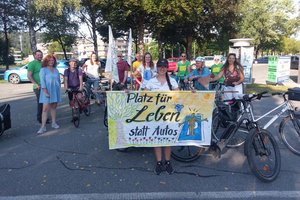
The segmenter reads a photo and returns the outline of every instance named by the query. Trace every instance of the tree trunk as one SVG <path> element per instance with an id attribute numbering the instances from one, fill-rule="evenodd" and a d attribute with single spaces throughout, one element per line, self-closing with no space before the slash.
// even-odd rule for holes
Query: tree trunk
<path id="1" fill-rule="evenodd" d="M 190 60 L 191 59 L 192 51 L 192 43 L 193 39 L 192 36 L 188 36 L 186 37 L 187 43 L 186 49 L 187 53 L 187 59 Z"/>
<path id="2" fill-rule="evenodd" d="M 58 38 L 59 41 L 58 41 L 61 46 L 64 53 L 65 60 L 68 60 L 66 52 L 66 48 L 62 40 L 60 39 L 62 38 Z"/>
<path id="3" fill-rule="evenodd" d="M 33 22 L 33 18 L 35 17 L 31 16 L 31 12 L 32 0 L 27 0 L 27 23 L 29 30 L 30 45 L 32 53 L 34 53 L 37 49 L 36 35 L 36 31 L 34 29 L 35 23 Z"/>
<path id="4" fill-rule="evenodd" d="M 5 16 L 3 16 L 4 33 L 5 35 L 5 41 L 4 56 L 4 62 L 6 66 L 6 70 L 10 69 L 9 68 L 9 43 L 8 33 L 7 26 L 7 22 L 5 18 Z"/>
<path id="5" fill-rule="evenodd" d="M 163 57 L 163 46 L 162 42 L 160 38 L 158 38 L 158 53 L 159 59 Z"/>
<path id="6" fill-rule="evenodd" d="M 138 24 L 138 48 L 137 52 L 139 52 L 144 55 L 145 51 L 144 42 L 143 38 L 144 40 L 144 32 L 145 28 L 143 27 L 145 26 L 144 23 L 144 18 L 145 17 L 141 16 L 139 21 Z"/>
<path id="7" fill-rule="evenodd" d="M 93 14 L 93 18 L 91 15 L 92 29 L 92 35 L 93 39 L 94 51 L 97 57 L 98 60 L 98 45 L 97 40 L 96 25 L 96 19 L 94 15 Z"/>

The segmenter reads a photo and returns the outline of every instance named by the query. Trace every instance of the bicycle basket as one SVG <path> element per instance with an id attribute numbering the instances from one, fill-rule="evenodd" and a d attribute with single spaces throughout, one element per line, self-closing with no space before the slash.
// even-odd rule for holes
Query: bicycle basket
<path id="1" fill-rule="evenodd" d="M 236 121 L 238 116 L 238 112 L 240 108 L 239 107 L 238 103 L 233 103 L 235 104 L 229 105 L 223 104 L 222 106 L 218 106 L 218 108 L 220 112 L 220 117 L 222 121 Z"/>
<path id="2" fill-rule="evenodd" d="M 289 88 L 288 91 L 288 99 L 291 100 L 296 101 L 300 101 L 300 88 L 296 87 L 294 88 Z"/>

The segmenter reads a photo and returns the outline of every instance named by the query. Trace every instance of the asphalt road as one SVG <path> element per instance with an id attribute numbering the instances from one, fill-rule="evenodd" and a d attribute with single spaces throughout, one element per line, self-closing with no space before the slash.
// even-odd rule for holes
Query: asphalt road
<path id="1" fill-rule="evenodd" d="M 172 161 L 176 171 L 172 176 L 165 173 L 158 176 L 153 173 L 155 159 L 151 148 L 136 148 L 124 153 L 108 149 L 108 134 L 106 129 L 103 125 L 103 108 L 93 105 L 90 117 L 82 116 L 80 127 L 76 129 L 71 122 L 71 114 L 65 96 L 63 102 L 58 105 L 58 124 L 62 127 L 56 131 L 48 126 L 48 131 L 42 135 L 36 135 L 39 125 L 35 120 L 36 104 L 32 89 L 32 85 L 28 83 L 16 85 L 5 83 L 0 85 L 0 103 L 11 103 L 12 128 L 4 133 L 0 138 L 0 200 L 47 199 L 214 199 L 218 198 L 231 199 L 255 198 L 260 199 L 300 199 L 300 157 L 293 154 L 284 146 L 278 138 L 278 130 L 279 121 L 275 122 L 269 129 L 275 136 L 280 146 L 282 166 L 279 176 L 274 182 L 266 183 L 259 181 L 251 172 L 242 148 L 228 150 L 219 160 L 208 154 L 191 163 L 183 163 Z M 260 102 L 255 103 L 255 115 L 259 116 L 280 101 L 275 99 L 265 99 Z"/>

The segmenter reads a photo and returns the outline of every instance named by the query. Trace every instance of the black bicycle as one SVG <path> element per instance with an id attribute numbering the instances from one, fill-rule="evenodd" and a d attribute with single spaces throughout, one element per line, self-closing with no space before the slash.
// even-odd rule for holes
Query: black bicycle
<path id="1" fill-rule="evenodd" d="M 213 116 L 212 125 L 212 143 L 208 150 L 216 156 L 220 158 L 225 149 L 229 147 L 229 144 L 240 145 L 246 141 L 244 148 L 244 153 L 247 157 L 248 162 L 251 170 L 257 178 L 258 177 L 261 181 L 270 182 L 276 179 L 279 174 L 281 166 L 281 160 L 279 148 L 273 136 L 266 130 L 260 127 L 253 117 L 252 110 L 251 101 L 255 99 L 261 99 L 266 92 L 252 95 L 245 95 L 240 99 L 230 99 L 231 105 L 228 105 L 228 100 L 221 104 L 217 105 L 218 112 Z M 179 157 L 178 161 L 189 162 L 197 159 L 206 151 L 201 147 L 190 146 L 192 147 L 179 147 L 174 152 L 172 148 L 172 155 L 175 159 Z M 238 109 L 234 111 L 230 110 L 233 104 L 238 106 Z M 232 114 L 223 119 L 222 113 L 227 116 L 228 112 Z M 226 129 L 223 123 L 226 122 Z"/>

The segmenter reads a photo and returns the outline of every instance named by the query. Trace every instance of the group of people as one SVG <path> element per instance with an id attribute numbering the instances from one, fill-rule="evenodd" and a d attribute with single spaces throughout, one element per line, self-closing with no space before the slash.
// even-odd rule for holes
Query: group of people
<path id="1" fill-rule="evenodd" d="M 136 60 L 133 64 L 134 79 L 135 81 L 134 85 L 136 90 L 164 91 L 179 90 L 178 83 L 186 83 L 189 81 L 193 81 L 195 90 L 209 90 L 214 89 L 216 82 L 224 83 L 224 91 L 236 91 L 240 94 L 242 94 L 243 90 L 242 84 L 244 80 L 243 66 L 238 62 L 235 54 L 231 53 L 227 56 L 226 63 L 222 64 L 219 56 L 214 56 L 215 63 L 210 70 L 205 65 L 204 57 L 197 57 L 195 65 L 191 65 L 189 61 L 186 58 L 186 53 L 181 53 L 181 60 L 177 63 L 176 68 L 177 74 L 175 78 L 171 77 L 168 73 L 168 60 L 164 59 L 159 59 L 155 66 L 152 60 L 151 54 L 147 52 L 143 57 L 139 54 L 136 54 Z M 174 171 L 170 161 L 171 157 L 171 147 L 154 147 L 154 152 L 156 160 L 156 165 L 154 171 L 157 175 L 161 174 L 163 171 L 167 171 L 168 174 L 172 174 Z M 225 99 L 231 99 L 234 97 L 235 93 L 226 92 L 224 96 Z"/>
<path id="2" fill-rule="evenodd" d="M 205 65 L 205 58 L 200 56 L 195 59 L 195 64 L 191 64 L 187 59 L 186 53 L 182 53 L 180 61 L 176 64 L 175 75 L 176 73 L 175 79 L 179 86 L 182 86 L 192 80 L 195 90 L 211 90 L 215 88 L 216 82 L 224 84 L 224 91 L 238 91 L 238 93 L 242 93 L 243 89 L 242 82 L 243 84 L 244 78 L 243 67 L 237 60 L 235 53 L 230 53 L 227 57 L 226 62 L 223 64 L 220 56 L 214 56 L 214 63 L 209 70 Z M 143 56 L 139 53 L 136 54 L 136 59 L 132 65 L 134 81 L 134 85 L 136 90 L 145 89 L 146 84 L 149 80 L 157 75 L 157 66 L 154 65 L 151 54 L 148 52 Z M 233 97 L 234 93 L 227 92 L 224 96 L 225 99 L 229 99 Z"/>
<path id="3" fill-rule="evenodd" d="M 174 78 L 169 75 L 168 70 L 168 59 L 159 59 L 155 65 L 152 59 L 152 55 L 148 52 L 143 55 L 136 53 L 136 59 L 132 65 L 135 90 L 166 91 L 179 90 L 178 83 L 186 83 L 193 80 L 195 90 L 209 90 L 214 88 L 213 82 L 217 80 L 224 83 L 224 90 L 243 92 L 242 84 L 244 80 L 243 67 L 238 62 L 235 54 L 229 54 L 224 65 L 220 61 L 220 57 L 215 56 L 215 63 L 210 70 L 205 66 L 204 57 L 196 57 L 196 62 L 193 66 L 186 58 L 186 53 L 181 53 L 181 60 L 177 63 L 176 68 L 177 76 Z M 60 128 L 56 121 L 56 113 L 57 103 L 61 101 L 60 90 L 61 84 L 60 75 L 56 67 L 56 58 L 52 55 L 47 55 L 43 60 L 43 55 L 41 51 L 37 50 L 34 54 L 35 60 L 28 64 L 28 78 L 33 84 L 33 89 L 36 95 L 38 108 L 37 111 L 37 119 L 41 126 L 37 133 L 40 134 L 46 132 L 46 124 L 51 122 L 48 119 L 48 111 L 50 110 L 52 123 L 51 127 L 55 129 Z M 77 67 L 77 60 L 73 59 L 68 60 L 70 67 L 64 71 L 64 90 L 70 89 L 82 91 L 83 87 L 83 75 L 85 72 L 88 78 L 86 84 L 91 92 L 90 87 L 98 88 L 100 79 L 99 74 L 100 65 L 97 60 L 97 56 L 93 53 L 83 66 L 82 69 Z M 174 171 L 170 161 L 171 157 L 171 147 L 155 147 L 154 151 L 156 159 L 155 173 L 159 175 L 161 172 L 166 171 L 171 175 Z M 130 67 L 127 62 L 123 60 L 123 55 L 119 51 L 117 64 L 119 79 L 115 84 L 120 86 L 121 88 L 126 89 L 127 85 L 128 72 Z M 73 98 L 69 93 L 69 101 Z M 230 92 L 228 95 L 232 95 Z M 227 97 L 228 99 L 233 97 Z"/>
<path id="4" fill-rule="evenodd" d="M 28 78 L 33 84 L 33 90 L 36 96 L 37 100 L 37 120 L 41 125 L 36 134 L 41 134 L 47 131 L 46 124 L 49 124 L 51 122 L 51 127 L 55 129 L 59 129 L 59 125 L 56 122 L 56 111 L 57 105 L 61 100 L 60 90 L 61 88 L 61 83 L 60 74 L 56 67 L 57 63 L 55 55 L 48 55 L 43 58 L 43 54 L 40 50 L 34 51 L 34 60 L 28 64 Z M 99 78 L 99 71 L 100 65 L 97 59 L 96 54 L 92 53 L 90 59 L 85 62 L 82 69 L 77 67 L 77 59 L 69 59 L 69 68 L 64 71 L 64 88 L 68 93 L 69 100 L 71 101 L 73 97 L 71 91 L 83 91 L 83 74 L 85 73 L 88 78 L 86 82 L 88 94 L 89 96 L 91 93 L 91 87 L 98 88 L 100 79 Z M 100 97 L 96 97 L 96 103 L 100 103 Z M 51 121 L 48 119 L 48 113 L 50 109 Z"/>

